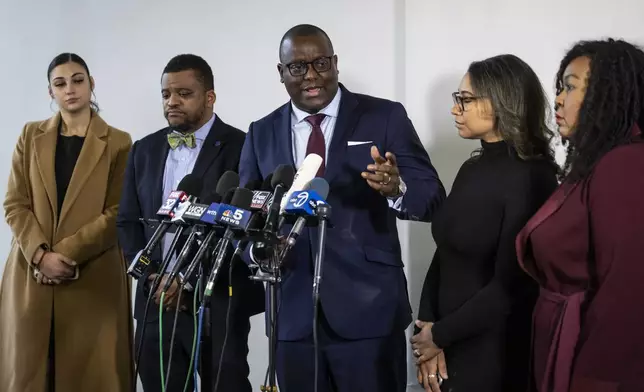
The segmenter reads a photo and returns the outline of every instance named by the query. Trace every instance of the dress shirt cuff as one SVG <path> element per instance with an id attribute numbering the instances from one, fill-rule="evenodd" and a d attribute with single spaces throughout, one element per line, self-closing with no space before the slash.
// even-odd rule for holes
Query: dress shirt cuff
<path id="1" fill-rule="evenodd" d="M 392 197 L 388 197 L 387 200 L 389 207 L 397 211 L 397 212 L 401 212 L 403 198 L 407 190 L 407 187 L 402 178 L 400 176 L 399 181 L 400 179 L 399 189 L 400 193 L 398 196 Z"/>

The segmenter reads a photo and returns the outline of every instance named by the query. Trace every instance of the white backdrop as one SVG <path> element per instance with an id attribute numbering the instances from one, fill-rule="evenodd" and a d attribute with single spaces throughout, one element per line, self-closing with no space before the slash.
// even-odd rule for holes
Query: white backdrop
<path id="1" fill-rule="evenodd" d="M 270 0 L 177 0 L 0 0 L 0 75 L 4 92 L 0 97 L 4 142 L 0 144 L 0 195 L 5 193 L 11 153 L 24 122 L 51 116 L 45 71 L 50 60 L 61 51 L 78 52 L 87 62 L 96 82 L 96 94 L 104 117 L 110 124 L 130 132 L 135 140 L 164 126 L 161 106 L 160 73 L 169 59 L 180 52 L 202 55 L 214 69 L 217 97 L 216 112 L 226 121 L 245 131 L 250 122 L 263 116 L 289 99 L 276 73 L 278 43 L 283 33 L 294 24 L 313 23 L 328 31 L 339 58 L 340 79 L 350 90 L 403 101 L 448 190 L 459 166 L 477 144 L 458 139 L 450 117 L 451 95 L 470 62 L 502 53 L 514 53 L 533 66 L 551 97 L 555 72 L 566 49 L 577 39 L 618 36 L 644 44 L 644 3 L 640 0 L 565 0 L 466 0 L 447 2 L 423 0 Z M 399 224 L 413 307 L 417 308 L 422 283 L 434 249 L 428 224 Z M 267 359 L 262 315 L 253 318 L 250 358 L 252 384 L 256 389 L 263 380 Z M 8 254 L 11 234 L 5 223 L 0 224 L 0 267 Z M 409 385 L 414 385 L 414 368 L 410 361 Z"/>

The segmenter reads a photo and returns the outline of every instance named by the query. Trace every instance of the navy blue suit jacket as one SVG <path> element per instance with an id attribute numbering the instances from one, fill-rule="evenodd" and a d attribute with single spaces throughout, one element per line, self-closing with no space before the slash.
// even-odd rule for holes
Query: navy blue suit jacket
<path id="1" fill-rule="evenodd" d="M 163 175 L 169 148 L 166 136 L 172 129 L 164 128 L 137 141 L 133 144 L 128 161 L 117 220 L 119 241 L 129 265 L 140 250 L 144 248 L 156 229 L 140 223 L 139 218 L 158 219 L 156 213 L 163 202 Z M 192 172 L 202 178 L 204 190 L 214 190 L 221 175 L 228 170 L 237 171 L 240 154 L 246 133 L 225 123 L 217 116 L 209 133 L 205 140 Z M 236 291 L 242 298 L 243 310 L 251 315 L 264 312 L 264 292 L 262 284 L 249 281 L 250 272 L 247 266 L 241 263 L 235 266 L 233 279 L 237 278 L 237 286 L 241 288 Z M 154 251 L 152 262 L 137 286 L 134 317 L 138 319 L 142 318 L 147 297 L 143 283 L 151 273 L 156 273 L 161 263 L 161 247 L 157 246 Z M 218 292 L 223 302 L 227 302 L 227 272 L 218 279 L 213 298 L 212 308 L 216 306 Z M 158 319 L 153 309 L 148 316 L 150 321 Z"/>
<path id="2" fill-rule="evenodd" d="M 434 212 L 445 197 L 444 188 L 403 106 L 399 103 L 349 92 L 342 84 L 342 99 L 326 166 L 325 178 L 331 186 L 327 200 L 332 207 L 331 223 L 335 226 L 327 230 L 327 242 L 320 293 L 321 306 L 330 325 L 337 334 L 347 339 L 361 339 L 386 336 L 409 325 L 411 314 L 396 222 L 396 218 L 429 222 Z M 315 249 L 318 237 L 317 228 L 306 228 L 290 254 L 279 293 L 278 339 L 293 341 L 311 336 L 313 318 L 312 287 Z M 269 115 L 251 124 L 242 152 L 239 170 L 241 182 L 265 178 L 280 164 L 294 164 L 291 131 L 291 104 L 287 103 Z M 370 154 L 371 144 L 377 146 L 384 157 L 385 152 L 395 153 L 402 177 L 407 186 L 400 214 L 389 207 L 386 198 L 368 186 L 360 174 L 373 161 Z M 372 141 L 374 143 L 348 146 L 347 141 Z"/>

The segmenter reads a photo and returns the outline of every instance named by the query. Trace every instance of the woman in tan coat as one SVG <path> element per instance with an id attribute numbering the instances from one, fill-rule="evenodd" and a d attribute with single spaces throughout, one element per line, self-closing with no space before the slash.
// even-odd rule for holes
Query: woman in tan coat
<path id="1" fill-rule="evenodd" d="M 129 134 L 109 126 L 97 115 L 98 109 L 91 99 L 94 83 L 85 62 L 77 55 L 65 53 L 54 58 L 48 70 L 49 92 L 61 111 L 48 120 L 28 123 L 23 129 L 14 152 L 4 205 L 6 220 L 13 233 L 12 245 L 0 286 L 0 392 L 101 392 L 130 392 L 132 383 L 132 372 L 130 292 L 125 263 L 118 245 L 115 222 L 127 158 L 132 143 Z"/>

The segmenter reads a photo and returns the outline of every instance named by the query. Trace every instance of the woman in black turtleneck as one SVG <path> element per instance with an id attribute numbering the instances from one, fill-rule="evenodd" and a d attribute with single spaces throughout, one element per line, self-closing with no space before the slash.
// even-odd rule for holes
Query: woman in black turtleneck
<path id="1" fill-rule="evenodd" d="M 437 248 L 425 281 L 421 297 L 416 333 L 412 340 L 412 346 L 418 362 L 418 380 L 429 391 L 468 392 L 472 391 L 509 392 L 525 391 L 528 387 L 531 315 L 538 288 L 521 270 L 516 259 L 515 236 L 557 186 L 557 168 L 549 142 L 554 133 L 547 127 L 548 100 L 536 75 L 528 65 L 514 55 L 501 55 L 471 64 L 457 91 L 453 94 L 454 104 L 452 111 L 460 137 L 468 139 L 480 139 L 482 147 L 462 165 L 447 199 L 434 218 L 432 229 Z"/>

